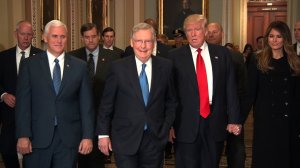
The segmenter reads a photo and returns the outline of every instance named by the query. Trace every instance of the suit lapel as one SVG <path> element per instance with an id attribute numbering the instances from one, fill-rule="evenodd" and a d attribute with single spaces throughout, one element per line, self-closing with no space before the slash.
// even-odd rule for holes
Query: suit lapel
<path id="1" fill-rule="evenodd" d="M 183 69 L 186 69 L 187 73 L 192 82 L 192 85 L 195 91 L 196 89 L 198 93 L 198 88 L 197 77 L 195 68 L 193 58 L 189 45 L 186 45 L 184 50 L 182 51 L 184 52 L 182 56 L 183 56 L 182 59 L 182 64 L 185 68 Z"/>
<path id="2" fill-rule="evenodd" d="M 71 73 L 72 63 L 71 59 L 69 55 L 65 54 L 64 63 L 63 75 L 62 79 L 61 84 L 58 95 L 60 95 L 67 82 L 67 81 L 71 81 L 69 79 L 72 75 Z"/>
<path id="3" fill-rule="evenodd" d="M 130 56 L 130 59 L 128 59 L 128 66 L 129 74 L 131 75 L 129 75 L 131 83 L 132 83 L 133 89 L 141 103 L 144 105 L 144 102 L 142 93 L 139 81 L 139 76 L 137 72 L 137 68 L 135 67 L 137 67 L 135 59 L 135 56 Z"/>
<path id="4" fill-rule="evenodd" d="M 47 58 L 47 54 L 48 53 L 45 52 L 41 53 L 40 58 L 41 62 L 40 60 L 41 70 L 44 75 L 43 76 L 45 77 L 46 81 L 49 85 L 49 86 L 53 92 L 54 95 L 56 95 L 53 84 L 50 70 L 49 65 L 48 56 Z"/>
<path id="5" fill-rule="evenodd" d="M 151 85 L 150 83 L 151 87 L 150 92 L 148 100 L 148 105 L 149 107 L 152 101 L 155 96 L 156 91 L 159 86 L 159 82 L 161 77 L 161 66 L 157 60 L 157 58 L 153 56 L 152 57 L 152 76 Z"/>
<path id="6" fill-rule="evenodd" d="M 212 67 L 213 81 L 213 93 L 216 93 L 216 88 L 217 82 L 215 82 L 219 79 L 217 79 L 219 75 L 219 66 L 217 66 L 218 63 L 220 58 L 219 58 L 220 56 L 214 51 L 218 51 L 214 49 L 212 49 L 212 48 L 209 44 L 208 47 L 211 60 Z M 214 95 L 216 94 L 213 94 L 212 102 L 215 102 L 213 101 L 214 99 Z"/>

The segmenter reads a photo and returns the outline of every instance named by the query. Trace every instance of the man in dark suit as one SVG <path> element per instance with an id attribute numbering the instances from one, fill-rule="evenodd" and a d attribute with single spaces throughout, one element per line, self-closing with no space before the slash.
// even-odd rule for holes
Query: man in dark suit
<path id="1" fill-rule="evenodd" d="M 244 168 L 245 166 L 245 162 L 246 156 L 244 138 L 244 132 L 242 128 L 241 134 L 237 135 L 231 134 L 229 134 L 226 142 L 226 150 L 225 152 L 227 157 L 227 161 L 228 167 L 233 168 Z M 240 105 L 240 114 L 242 123 L 243 125 L 248 115 L 248 113 L 242 113 L 242 109 L 245 109 L 244 104 L 245 106 L 246 98 L 246 75 L 247 77 L 246 67 L 244 63 L 243 55 L 239 52 L 233 50 L 229 50 L 233 61 L 235 75 L 236 77 L 236 82 L 237 86 Z M 222 39 L 224 35 L 223 29 L 221 25 L 218 23 L 214 22 L 209 24 L 208 24 L 207 28 L 208 34 L 206 37 L 206 41 L 211 44 L 222 45 Z"/>
<path id="2" fill-rule="evenodd" d="M 153 27 L 145 23 L 139 23 L 133 27 L 131 35 L 131 45 L 134 50 L 134 54 L 128 57 L 112 63 L 110 70 L 108 74 L 105 87 L 100 106 L 96 132 L 99 137 L 98 145 L 101 152 L 107 155 L 113 149 L 117 167 L 120 168 L 138 168 L 142 167 L 147 168 L 154 168 L 163 167 L 163 159 L 164 149 L 168 139 L 168 132 L 173 122 L 177 103 L 175 93 L 172 71 L 172 65 L 169 60 L 151 55 L 156 37 Z"/>
<path id="3" fill-rule="evenodd" d="M 121 49 L 115 46 L 114 45 L 115 37 L 115 33 L 114 29 L 110 27 L 106 27 L 102 32 L 102 38 L 103 44 L 100 45 L 101 48 L 108 49 L 112 50 L 116 52 L 120 55 L 123 55 L 124 53 L 125 52 Z"/>
<path id="4" fill-rule="evenodd" d="M 0 149 L 4 164 L 6 168 L 19 168 L 19 163 L 16 148 L 15 123 L 15 106 L 16 98 L 15 98 L 17 78 L 19 67 L 21 60 L 22 59 L 33 56 L 38 53 L 43 51 L 31 45 L 33 36 L 32 25 L 27 21 L 22 21 L 18 22 L 14 35 L 17 40 L 17 45 L 0 53 L 0 93 L 1 97 L 0 104 L 1 117 L 0 125 L 2 125 L 0 137 Z"/>
<path id="5" fill-rule="evenodd" d="M 95 103 L 94 108 L 95 112 L 96 113 L 99 105 L 104 87 L 105 82 L 105 78 L 109 67 L 112 61 L 120 58 L 121 57 L 120 53 L 115 52 L 108 49 L 104 49 L 103 47 L 99 46 L 100 35 L 96 25 L 92 23 L 87 23 L 81 26 L 81 30 L 82 40 L 85 46 L 76 50 L 70 52 L 70 54 L 87 62 L 90 64 L 90 61 L 93 61 L 94 67 L 92 74 L 92 81 L 93 99 Z M 93 150 L 90 154 L 86 155 L 79 154 L 78 163 L 78 168 L 104 168 L 104 156 L 98 149 L 98 137 L 94 135 L 93 142 Z M 93 54 L 91 59 L 90 54 Z M 93 126 L 96 127 L 96 122 Z M 95 117 L 98 116 L 95 113 Z"/>
<path id="6" fill-rule="evenodd" d="M 155 43 L 152 53 L 152 55 L 156 56 L 167 57 L 168 51 L 173 48 L 172 47 L 164 44 L 159 41 L 155 41 Z M 134 53 L 133 49 L 131 45 L 130 45 L 126 47 L 125 52 L 122 57 L 125 57 L 133 55 Z M 153 19 L 149 18 L 145 20 L 144 19 L 144 23 L 146 23 L 150 25 L 155 29 L 155 30 L 157 34 L 157 25 L 155 21 Z"/>
<path id="7" fill-rule="evenodd" d="M 44 39 L 47 44 L 47 51 L 36 55 L 25 60 L 21 64 L 17 87 L 16 118 L 17 151 L 24 155 L 24 167 L 32 168 L 39 167 L 49 167 L 53 168 L 58 167 L 75 168 L 77 161 L 77 153 L 87 154 L 91 152 L 93 146 L 92 141 L 94 133 L 93 123 L 94 115 L 91 90 L 86 63 L 65 53 L 64 50 L 67 44 L 67 29 L 65 24 L 57 20 L 52 20 L 45 26 Z"/>
<path id="8" fill-rule="evenodd" d="M 224 141 L 227 137 L 227 130 L 237 135 L 240 133 L 241 125 L 239 125 L 239 105 L 233 64 L 231 58 L 229 51 L 224 47 L 218 45 L 206 44 L 205 37 L 207 33 L 206 25 L 207 19 L 202 15 L 195 14 L 187 17 L 184 22 L 184 29 L 189 45 L 184 46 L 170 51 L 169 56 L 174 65 L 175 85 L 177 91 L 179 103 L 174 124 L 174 131 L 171 131 L 170 136 L 171 141 L 176 137 L 174 146 L 175 148 L 175 154 L 176 166 L 182 168 L 186 167 L 193 168 L 210 168 L 219 167 L 219 162 L 221 155 Z"/>
<path id="9" fill-rule="evenodd" d="M 298 56 L 300 56 L 300 20 L 296 21 L 296 22 L 294 26 L 294 35 L 296 42 L 295 44 L 294 42 L 294 48 Z"/>

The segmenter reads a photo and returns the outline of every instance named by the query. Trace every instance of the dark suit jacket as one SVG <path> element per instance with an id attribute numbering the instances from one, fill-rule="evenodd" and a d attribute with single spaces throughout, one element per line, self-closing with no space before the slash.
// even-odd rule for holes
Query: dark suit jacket
<path id="1" fill-rule="evenodd" d="M 229 51 L 224 47 L 216 45 L 212 45 L 208 44 L 212 67 L 213 75 L 213 95 L 211 107 L 211 114 L 207 119 L 209 123 L 209 129 L 208 131 L 212 133 L 213 137 L 217 141 L 222 141 L 226 139 L 227 133 L 226 128 L 228 123 L 239 123 L 239 105 L 234 70 L 233 65 Z M 196 74 L 191 51 L 189 45 L 184 46 L 170 51 L 169 56 L 173 63 L 174 64 L 175 86 L 177 90 L 178 98 L 178 108 L 174 124 L 175 133 L 176 137 L 176 141 L 190 143 L 195 141 L 198 134 L 200 114 L 199 109 L 199 98 L 197 80 Z"/>
<path id="2" fill-rule="evenodd" d="M 297 55 L 297 42 L 293 44 L 294 49 Z M 299 54 L 298 56 L 300 56 Z"/>
<path id="3" fill-rule="evenodd" d="M 175 92 L 172 77 L 172 69 L 171 62 L 166 59 L 152 56 L 152 79 L 150 93 L 147 107 L 145 107 L 140 86 L 136 65 L 135 57 L 132 54 L 132 56 L 113 62 L 109 72 L 99 111 L 99 116 L 97 122 L 97 135 L 110 135 L 114 152 L 121 154 L 131 155 L 136 153 L 142 139 L 144 131 L 144 124 L 147 123 L 149 132 L 150 132 L 154 143 L 159 149 L 163 149 L 167 142 L 169 131 L 175 117 L 176 102 Z"/>
<path id="4" fill-rule="evenodd" d="M 157 55 L 155 56 L 167 57 L 168 53 L 168 51 L 172 49 L 172 47 L 164 44 L 158 41 L 157 42 Z M 125 52 L 122 57 L 126 57 L 132 55 L 134 55 L 134 53 L 133 49 L 130 45 L 126 47 Z"/>
<path id="5" fill-rule="evenodd" d="M 15 47 L 8 49 L 0 53 L 0 95 L 1 95 L 6 92 L 15 95 L 16 91 L 17 79 L 17 75 L 16 54 L 16 47 Z M 9 136 L 1 134 L 2 135 L 0 139 L 0 147 L 5 151 L 13 150 L 9 148 L 11 143 L 14 147 L 15 150 L 15 139 L 15 109 L 8 106 L 3 102 L 0 102 L 1 119 L 2 127 L 2 133 L 7 133 L 12 135 L 13 136 Z M 30 57 L 36 55 L 37 53 L 44 52 L 41 49 L 31 46 L 30 54 L 29 55 Z"/>
<path id="6" fill-rule="evenodd" d="M 240 116 L 240 118 L 243 124 L 245 122 L 248 116 L 249 111 L 246 110 L 247 102 L 246 104 L 247 90 L 247 70 L 246 66 L 244 62 L 244 58 L 242 54 L 242 53 L 236 51 L 230 50 L 229 50 L 232 56 L 233 66 L 234 64 L 234 69 L 237 85 L 239 99 L 241 111 Z"/>
<path id="7" fill-rule="evenodd" d="M 121 54 L 107 49 L 103 49 L 103 47 L 101 46 L 99 46 L 99 51 L 97 64 L 95 77 L 92 86 L 93 94 L 95 110 L 97 110 L 100 103 L 103 91 L 104 90 L 105 80 L 107 73 L 108 70 L 111 64 L 111 62 L 117 59 L 121 58 Z M 85 61 L 87 61 L 87 55 L 85 47 L 83 47 L 76 50 L 69 52 L 69 54 L 70 54 Z"/>
<path id="8" fill-rule="evenodd" d="M 123 57 L 124 52 L 125 51 L 117 47 L 113 46 L 113 51 L 115 52 L 122 57 Z M 99 47 L 103 49 L 104 49 L 103 46 L 103 44 L 100 44 Z"/>
<path id="9" fill-rule="evenodd" d="M 17 138 L 24 137 L 29 137 L 31 140 L 33 148 L 44 148 L 51 144 L 54 132 L 54 120 L 56 115 L 58 124 L 57 129 L 63 144 L 67 147 L 77 148 L 82 139 L 92 139 L 94 134 L 93 120 L 94 116 L 93 105 L 91 90 L 86 63 L 78 59 L 67 54 L 65 54 L 63 77 L 58 95 L 55 93 L 46 52 L 43 52 L 22 62 L 18 79 L 17 91 L 16 118 L 16 132 Z"/>

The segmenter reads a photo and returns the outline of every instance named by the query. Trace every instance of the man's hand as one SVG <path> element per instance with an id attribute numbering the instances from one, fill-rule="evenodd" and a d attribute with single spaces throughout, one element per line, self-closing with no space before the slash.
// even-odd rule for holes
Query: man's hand
<path id="1" fill-rule="evenodd" d="M 101 152 L 106 155 L 109 156 L 109 151 L 112 151 L 112 147 L 111 142 L 109 137 L 105 137 L 103 138 L 99 138 L 98 143 L 98 147 Z"/>
<path id="2" fill-rule="evenodd" d="M 169 133 L 169 143 L 170 141 L 173 145 L 174 143 L 174 139 L 176 138 L 174 129 L 175 128 L 171 127 Z"/>
<path id="3" fill-rule="evenodd" d="M 93 144 L 91 139 L 82 139 L 80 143 L 78 152 L 84 155 L 88 154 L 92 151 L 93 147 Z"/>
<path id="4" fill-rule="evenodd" d="M 18 152 L 24 155 L 25 154 L 31 153 L 32 151 L 32 147 L 31 142 L 28 137 L 21 137 L 23 138 L 19 138 L 17 144 L 17 152 Z"/>
<path id="5" fill-rule="evenodd" d="M 228 124 L 227 126 L 227 130 L 229 133 L 233 133 L 235 135 L 239 135 L 240 134 L 242 129 L 242 125 L 240 124 Z"/>
<path id="6" fill-rule="evenodd" d="M 3 100 L 9 107 L 14 108 L 15 106 L 15 101 L 16 103 L 15 99 L 16 100 L 14 95 L 7 93 L 5 93 L 2 98 L 3 98 Z"/>

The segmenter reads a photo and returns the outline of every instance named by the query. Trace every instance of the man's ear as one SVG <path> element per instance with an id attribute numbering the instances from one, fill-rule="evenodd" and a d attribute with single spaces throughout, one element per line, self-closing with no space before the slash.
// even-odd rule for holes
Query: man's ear
<path id="1" fill-rule="evenodd" d="M 133 49 L 133 41 L 134 40 L 130 39 L 130 44 Z"/>

